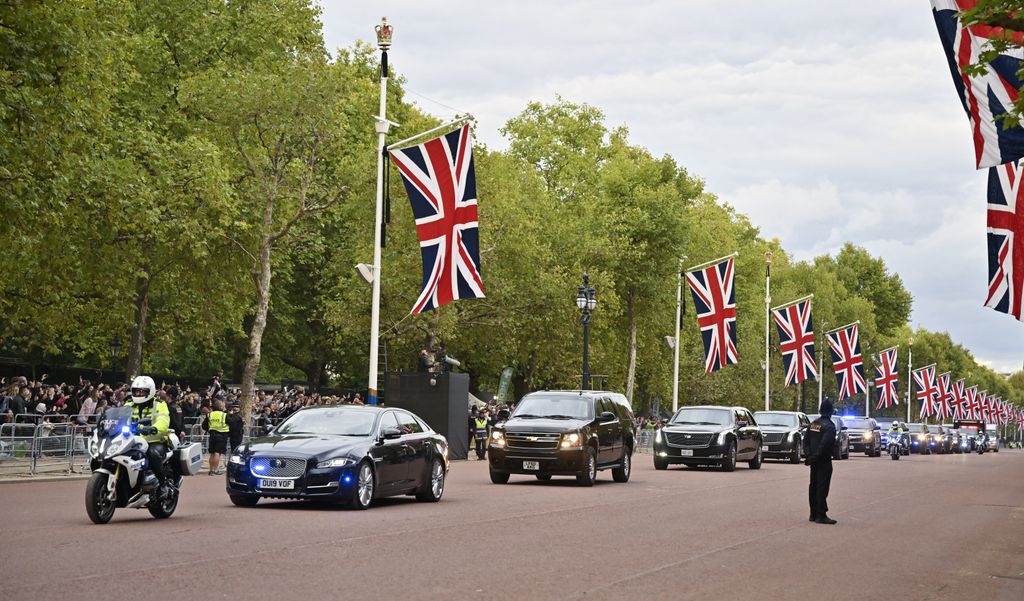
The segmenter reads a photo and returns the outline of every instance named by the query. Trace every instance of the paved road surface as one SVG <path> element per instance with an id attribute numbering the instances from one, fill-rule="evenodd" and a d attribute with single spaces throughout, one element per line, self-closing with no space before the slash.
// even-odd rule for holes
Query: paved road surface
<path id="1" fill-rule="evenodd" d="M 145 510 L 120 510 L 108 526 L 92 526 L 83 509 L 85 481 L 0 483 L 0 600 L 182 599 L 554 600 L 571 599 L 974 599 L 1020 601 L 1024 598 L 1024 452 L 1006 450 L 997 454 L 868 459 L 860 455 L 836 464 L 830 503 L 837 527 L 807 523 L 806 467 L 768 462 L 759 472 L 740 467 L 733 474 L 677 468 L 655 473 L 649 456 L 638 456 L 631 483 L 617 484 L 603 471 L 595 488 L 578 488 L 565 479 L 544 483 L 517 476 L 506 486 L 490 485 L 483 462 L 454 463 L 443 501 L 424 505 L 409 499 L 386 500 L 366 513 L 294 502 L 262 502 L 254 509 L 234 508 L 225 496 L 222 478 L 198 476 L 188 480 L 178 512 L 168 521 L 154 521 Z M 893 542 L 904 552 L 893 556 Z"/>

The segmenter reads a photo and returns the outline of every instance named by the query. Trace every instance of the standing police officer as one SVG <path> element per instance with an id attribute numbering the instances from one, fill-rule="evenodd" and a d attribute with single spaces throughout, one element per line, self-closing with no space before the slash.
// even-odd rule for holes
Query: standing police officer
<path id="1" fill-rule="evenodd" d="M 227 415 L 224 411 L 224 402 L 219 399 L 213 402 L 213 410 L 208 415 L 203 427 L 209 434 L 210 469 L 208 475 L 221 475 L 225 472 L 220 468 L 220 457 L 227 452 L 229 427 L 227 421 Z"/>
<path id="2" fill-rule="evenodd" d="M 820 407 L 820 417 L 810 424 L 807 433 L 807 450 L 806 465 L 810 466 L 809 502 L 810 506 L 810 520 L 820 524 L 835 524 L 836 520 L 827 517 L 828 506 L 827 501 L 832 473 L 832 457 L 837 434 L 835 426 L 831 419 L 834 409 L 831 401 L 825 400 Z"/>

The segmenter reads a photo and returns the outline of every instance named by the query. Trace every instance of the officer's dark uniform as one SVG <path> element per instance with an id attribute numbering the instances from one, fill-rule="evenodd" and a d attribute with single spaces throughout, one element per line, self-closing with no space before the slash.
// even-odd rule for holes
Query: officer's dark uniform
<path id="1" fill-rule="evenodd" d="M 807 454 L 806 463 L 810 468 L 809 498 L 810 512 L 810 520 L 820 523 L 835 523 L 827 514 L 828 508 L 827 501 L 832 473 L 832 458 L 836 437 L 836 428 L 831 419 L 833 408 L 831 402 L 824 401 L 820 409 L 821 417 L 810 424 L 807 433 Z"/>

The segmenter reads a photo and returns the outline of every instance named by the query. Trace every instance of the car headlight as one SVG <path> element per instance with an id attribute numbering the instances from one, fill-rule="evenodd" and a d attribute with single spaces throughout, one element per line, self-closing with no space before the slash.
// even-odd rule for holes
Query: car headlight
<path id="1" fill-rule="evenodd" d="M 729 430 L 725 430 L 720 433 L 716 442 L 720 445 L 721 445 L 725 444 Z"/>
<path id="2" fill-rule="evenodd" d="M 317 464 L 317 468 L 331 468 L 344 467 L 353 464 L 355 460 L 348 458 L 335 458 L 322 461 Z"/>
<path id="3" fill-rule="evenodd" d="M 229 463 L 240 465 L 244 465 L 245 462 L 241 455 L 237 454 L 232 454 L 229 458 Z"/>
<path id="4" fill-rule="evenodd" d="M 582 446 L 582 438 L 576 431 L 571 433 L 563 434 L 561 444 L 560 443 L 561 448 L 567 448 L 578 447 Z"/>
<path id="5" fill-rule="evenodd" d="M 921 441 L 925 439 L 925 437 L 926 436 L 918 434 L 917 437 L 918 441 Z"/>
<path id="6" fill-rule="evenodd" d="M 658 444 L 662 443 L 663 439 L 662 429 L 658 429 L 655 434 L 654 441 Z"/>
<path id="7" fill-rule="evenodd" d="M 794 431 L 795 432 L 790 432 L 788 436 L 788 440 L 791 442 L 795 442 L 796 441 L 798 432 Z"/>
<path id="8" fill-rule="evenodd" d="M 864 435 L 864 440 L 868 440 L 869 441 L 873 439 L 873 433 L 869 432 L 866 432 Z"/>
<path id="9" fill-rule="evenodd" d="M 504 448 L 506 445 L 506 441 L 505 436 L 503 431 L 498 429 L 493 429 L 491 433 L 490 442 L 491 445 L 498 448 Z"/>

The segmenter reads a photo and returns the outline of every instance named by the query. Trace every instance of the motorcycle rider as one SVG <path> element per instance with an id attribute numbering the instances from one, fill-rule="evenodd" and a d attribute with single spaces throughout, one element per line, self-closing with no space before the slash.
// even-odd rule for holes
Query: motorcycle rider
<path id="1" fill-rule="evenodd" d="M 155 383 L 150 376 L 138 376 L 131 383 L 131 400 L 129 405 L 133 407 L 133 422 L 137 423 L 142 420 L 150 420 L 150 426 L 140 428 L 139 434 L 143 436 L 148 443 L 148 449 L 146 454 L 149 467 L 156 477 L 161 491 L 165 491 L 166 480 L 163 468 L 164 459 L 167 452 L 166 444 L 169 438 L 170 428 L 170 412 L 165 402 L 155 398 L 157 392 Z"/>
<path id="2" fill-rule="evenodd" d="M 902 450 L 903 442 L 903 438 L 904 430 L 901 423 L 895 420 L 891 423 L 887 432 L 887 436 L 889 440 L 893 440 L 894 435 Z"/>

